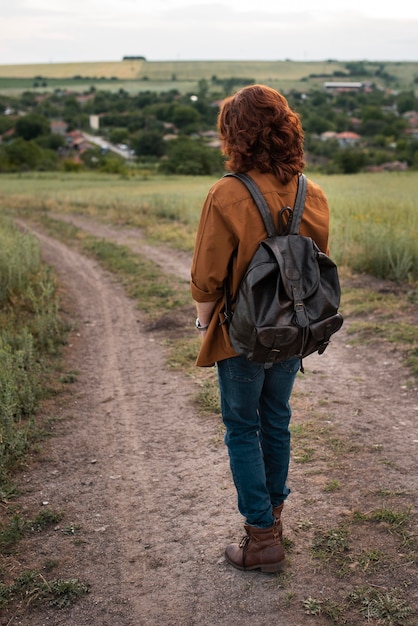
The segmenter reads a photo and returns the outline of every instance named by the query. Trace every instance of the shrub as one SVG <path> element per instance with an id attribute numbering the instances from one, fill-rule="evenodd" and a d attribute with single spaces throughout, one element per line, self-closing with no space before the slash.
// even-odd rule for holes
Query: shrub
<path id="1" fill-rule="evenodd" d="M 33 430 L 35 413 L 41 392 L 40 382 L 44 363 L 49 354 L 54 353 L 58 343 L 62 342 L 63 326 L 59 318 L 56 286 L 50 270 L 41 264 L 38 243 L 30 236 L 22 233 L 10 222 L 3 219 L 0 223 L 0 424 L 0 495 L 5 492 L 5 487 L 9 473 L 17 461 L 23 456 L 29 445 L 31 434 Z"/>

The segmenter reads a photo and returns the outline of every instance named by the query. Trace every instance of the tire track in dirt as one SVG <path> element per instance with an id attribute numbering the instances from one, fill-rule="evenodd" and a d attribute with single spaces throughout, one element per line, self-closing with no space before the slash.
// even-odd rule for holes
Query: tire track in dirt
<path id="1" fill-rule="evenodd" d="M 121 245 L 125 245 L 130 248 L 133 252 L 141 254 L 152 261 L 166 273 L 175 275 L 181 278 L 187 282 L 190 280 L 190 271 L 191 259 L 190 254 L 178 250 L 174 250 L 164 246 L 154 246 L 150 245 L 145 242 L 143 232 L 137 228 L 118 227 L 102 223 L 85 216 L 62 214 L 51 214 L 50 217 L 73 225 L 99 238 L 108 239 Z"/>
<path id="2" fill-rule="evenodd" d="M 201 570 L 207 561 L 214 577 L 224 539 L 214 544 L 213 537 L 225 533 L 225 507 L 234 514 L 227 464 L 220 441 L 218 421 L 197 415 L 190 398 L 190 384 L 177 374 L 164 370 L 164 351 L 152 334 L 142 333 L 139 313 L 114 280 L 94 262 L 36 230 L 45 261 L 54 266 L 70 295 L 79 317 L 77 351 L 82 363 L 76 390 L 64 412 L 74 417 L 60 447 L 64 452 L 63 458 L 56 458 L 50 479 L 38 475 L 39 492 L 52 506 L 60 504 L 71 508 L 87 542 L 83 551 L 77 555 L 77 577 L 92 582 L 92 593 L 62 616 L 54 614 L 54 625 L 112 624 L 116 626 L 165 623 L 170 624 L 192 624 L 201 610 L 202 578 Z M 204 602 L 203 615 L 198 623 L 204 623 L 208 604 L 215 601 L 210 591 Z M 208 494 L 209 506 L 204 495 L 209 473 L 212 487 Z M 216 519 L 223 505 L 222 517 L 218 529 Z"/>
<path id="3" fill-rule="evenodd" d="M 30 626 L 40 626 L 51 619 L 55 626 L 153 626 L 163 622 L 169 626 L 263 625 L 280 619 L 290 626 L 304 626 L 312 623 L 297 603 L 285 603 L 289 589 L 281 589 L 275 577 L 231 569 L 223 559 L 223 546 L 242 532 L 218 418 L 198 416 L 192 401 L 193 381 L 165 368 L 165 352 L 157 334 L 144 332 L 140 314 L 112 276 L 96 263 L 36 230 L 46 261 L 54 266 L 73 303 L 78 327 L 68 359 L 81 373 L 61 409 L 64 428 L 47 447 L 48 460 L 27 480 L 35 498 L 48 500 L 53 508 L 63 508 L 68 518 L 81 526 L 82 543 L 64 545 L 57 533 L 48 538 L 45 554 L 58 553 L 68 576 L 87 580 L 93 586 L 90 594 L 65 611 L 34 613 Z M 418 442 L 416 388 L 405 386 L 405 372 L 394 350 L 371 354 L 362 347 L 348 347 L 345 329 L 323 357 L 311 356 L 306 364 L 307 374 L 297 379 L 294 409 L 296 420 L 304 422 L 320 403 L 326 406 L 329 424 L 361 444 L 367 438 L 372 446 L 382 446 L 391 466 L 372 462 L 360 467 L 356 457 L 346 471 L 349 500 L 325 493 L 323 487 L 328 475 L 326 470 L 306 477 L 306 467 L 293 462 L 289 481 L 294 492 L 286 506 L 285 532 L 298 542 L 291 556 L 292 591 L 299 601 L 305 597 L 333 597 L 335 577 L 317 576 L 308 551 L 313 535 L 300 533 L 300 521 L 310 519 L 315 523 L 334 524 L 358 506 L 363 509 L 372 488 L 406 489 L 412 498 L 417 495 L 417 475 L 413 472 Z M 95 235 L 126 245 L 187 279 L 190 265 L 189 256 L 159 248 L 150 255 L 137 229 L 117 229 L 80 216 L 58 216 Z M 317 617 L 316 626 L 329 623 Z"/>
<path id="4" fill-rule="evenodd" d="M 346 321 L 342 331 L 338 334 L 324 356 L 312 355 L 307 361 L 306 376 L 297 378 L 296 388 L 307 394 L 313 393 L 322 399 L 339 402 L 342 406 L 348 405 L 350 413 L 349 421 L 345 427 L 351 429 L 354 437 L 367 435 L 376 436 L 376 446 L 384 442 L 392 448 L 391 455 L 402 465 L 404 470 L 413 473 L 413 486 L 418 492 L 418 477 L 414 471 L 418 439 L 418 395 L 416 383 L 408 384 L 408 373 L 403 366 L 399 354 L 389 346 L 380 346 L 378 350 L 364 346 L 349 347 Z M 168 267 L 171 272 L 189 281 L 191 256 L 185 253 L 148 245 L 143 242 L 143 234 L 139 229 L 115 228 L 83 216 L 65 215 L 55 215 L 55 219 L 62 219 L 96 236 L 106 238 L 128 246 L 132 251 L 142 254 L 155 262 L 166 272 Z M 321 388 L 317 385 L 321 379 Z"/>

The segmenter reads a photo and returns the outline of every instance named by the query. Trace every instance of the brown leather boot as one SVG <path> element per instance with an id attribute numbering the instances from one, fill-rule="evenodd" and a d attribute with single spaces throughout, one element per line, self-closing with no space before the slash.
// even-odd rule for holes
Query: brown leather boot
<path id="1" fill-rule="evenodd" d="M 280 570 L 284 563 L 285 556 L 284 551 L 279 538 L 279 528 L 276 521 L 273 526 L 268 528 L 259 528 L 247 525 L 244 526 L 247 534 L 243 538 L 239 545 L 235 543 L 228 545 L 225 551 L 225 557 L 228 562 L 235 567 L 241 570 L 248 570 L 261 569 L 262 572 L 276 572 Z"/>
<path id="2" fill-rule="evenodd" d="M 279 539 L 282 541 L 283 527 L 281 519 L 281 515 L 283 510 L 284 503 L 282 502 L 281 504 L 273 508 L 273 515 L 278 526 Z"/>

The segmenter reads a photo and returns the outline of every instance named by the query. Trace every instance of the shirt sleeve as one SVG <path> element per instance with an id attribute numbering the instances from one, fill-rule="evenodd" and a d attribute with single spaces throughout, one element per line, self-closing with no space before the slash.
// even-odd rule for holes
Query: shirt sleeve
<path id="1" fill-rule="evenodd" d="M 194 253 L 191 270 L 191 291 L 193 299 L 198 302 L 205 302 L 216 301 L 222 297 L 224 281 L 228 274 L 228 265 L 236 244 L 235 237 L 223 214 L 222 208 L 210 191 L 203 206 L 197 231 Z"/>

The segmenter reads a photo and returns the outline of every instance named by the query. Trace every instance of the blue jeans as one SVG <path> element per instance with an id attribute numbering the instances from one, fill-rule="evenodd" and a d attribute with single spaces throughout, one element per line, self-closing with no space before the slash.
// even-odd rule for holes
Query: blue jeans
<path id="1" fill-rule="evenodd" d="M 275 521 L 271 510 L 282 503 L 291 491 L 286 484 L 290 458 L 290 440 L 289 423 L 291 415 L 289 400 L 297 372 L 300 366 L 300 360 L 296 358 L 266 367 L 238 356 L 219 361 L 217 367 L 220 392 L 222 416 L 226 428 L 225 441 L 228 450 L 232 475 L 238 496 L 238 509 L 249 525 L 264 528 L 271 527 Z"/>

